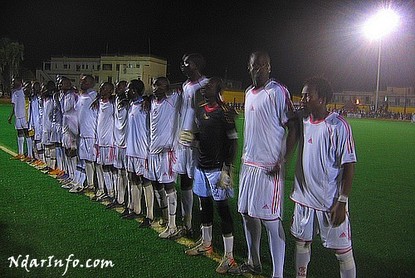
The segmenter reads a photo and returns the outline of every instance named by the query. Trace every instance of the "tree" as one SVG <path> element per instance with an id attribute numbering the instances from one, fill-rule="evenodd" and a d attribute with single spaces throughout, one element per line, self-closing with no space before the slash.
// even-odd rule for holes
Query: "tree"
<path id="1" fill-rule="evenodd" d="M 24 47 L 23 45 L 13 41 L 8 38 L 1 38 L 0 41 L 0 82 L 3 86 L 4 93 L 10 93 L 10 82 L 13 76 L 19 74 L 20 65 L 23 60 Z"/>

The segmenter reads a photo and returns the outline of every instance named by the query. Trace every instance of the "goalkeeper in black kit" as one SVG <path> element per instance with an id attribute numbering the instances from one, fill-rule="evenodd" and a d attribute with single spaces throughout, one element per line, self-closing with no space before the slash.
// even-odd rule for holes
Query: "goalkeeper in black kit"
<path id="1" fill-rule="evenodd" d="M 221 98 L 222 82 L 220 78 L 212 77 L 205 86 L 200 89 L 204 99 L 198 106 L 196 110 L 196 121 L 198 129 L 195 134 L 195 138 L 199 146 L 199 152 L 197 164 L 194 175 L 194 181 L 193 190 L 200 200 L 201 209 L 202 237 L 196 246 L 190 249 L 186 250 L 186 254 L 191 256 L 200 255 L 209 255 L 213 252 L 212 241 L 213 205 L 215 202 L 221 221 L 221 226 L 224 245 L 224 256 L 216 270 L 219 273 L 230 273 L 237 274 L 238 268 L 233 256 L 233 221 L 231 216 L 228 202 L 228 198 L 233 197 L 232 163 L 235 157 L 237 146 L 237 133 L 235 125 L 235 121 L 236 111 L 224 103 Z"/>

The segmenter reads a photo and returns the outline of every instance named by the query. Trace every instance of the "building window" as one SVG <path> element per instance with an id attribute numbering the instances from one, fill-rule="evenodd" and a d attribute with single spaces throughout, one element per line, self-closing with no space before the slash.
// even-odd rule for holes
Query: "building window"
<path id="1" fill-rule="evenodd" d="M 81 66 L 78 64 L 76 66 L 76 71 L 80 71 Z"/>
<path id="2" fill-rule="evenodd" d="M 103 64 L 102 67 L 103 65 L 102 69 L 105 70 L 109 71 L 112 70 L 112 64 Z"/>
<path id="3" fill-rule="evenodd" d="M 82 65 L 82 69 L 85 69 L 85 65 L 83 63 Z"/>
<path id="4" fill-rule="evenodd" d="M 64 69 L 68 69 L 68 64 L 64 64 L 63 67 Z"/>
<path id="5" fill-rule="evenodd" d="M 120 64 L 116 64 L 116 71 L 120 71 Z"/>
<path id="6" fill-rule="evenodd" d="M 136 68 L 140 68 L 140 64 L 137 63 L 136 66 Z"/>
<path id="7" fill-rule="evenodd" d="M 88 63 L 87 65 L 86 63 L 85 68 L 88 69 L 89 67 Z"/>
<path id="8" fill-rule="evenodd" d="M 112 83 L 112 76 L 108 76 L 107 79 L 108 82 L 111 83 Z"/>
<path id="9" fill-rule="evenodd" d="M 44 69 L 47 70 L 51 70 L 51 64 L 49 63 L 45 63 L 44 65 Z"/>

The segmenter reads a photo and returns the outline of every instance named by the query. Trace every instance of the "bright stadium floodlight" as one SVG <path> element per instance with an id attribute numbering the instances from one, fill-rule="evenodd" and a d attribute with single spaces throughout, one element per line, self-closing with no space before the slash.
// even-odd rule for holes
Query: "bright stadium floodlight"
<path id="1" fill-rule="evenodd" d="M 378 40 L 378 54 L 377 77 L 376 84 L 375 107 L 375 114 L 378 109 L 378 99 L 380 79 L 380 70 L 381 54 L 382 38 L 393 31 L 399 24 L 399 16 L 396 12 L 388 8 L 384 8 L 379 11 L 366 22 L 363 29 L 364 32 L 367 37 L 372 40 Z"/>

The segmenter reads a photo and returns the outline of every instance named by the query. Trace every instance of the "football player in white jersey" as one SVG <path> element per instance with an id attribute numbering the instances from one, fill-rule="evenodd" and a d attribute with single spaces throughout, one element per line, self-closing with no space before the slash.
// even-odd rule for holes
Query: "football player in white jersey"
<path id="1" fill-rule="evenodd" d="M 352 251 L 351 234 L 348 209 L 348 198 L 352 185 L 356 156 L 351 128 L 344 118 L 335 112 L 330 113 L 326 107 L 332 98 L 333 92 L 329 82 L 325 79 L 320 77 L 314 77 L 305 82 L 302 92 L 302 103 L 304 108 L 305 116 L 300 119 L 300 137 L 298 158 L 293 189 L 291 198 L 295 203 L 291 232 L 296 239 L 296 277 L 306 277 L 311 254 L 311 243 L 315 235 L 319 233 L 324 247 L 334 250 L 340 266 L 340 277 L 345 278 L 356 277 L 356 268 Z"/>
<path id="2" fill-rule="evenodd" d="M 148 142 L 148 129 L 147 125 L 148 117 L 148 112 L 145 108 L 145 99 L 143 98 L 144 88 L 144 83 L 140 80 L 134 79 L 129 82 L 128 87 L 128 96 L 131 101 L 128 113 L 127 130 L 127 146 L 126 153 L 127 157 L 128 185 L 127 191 L 128 193 L 128 201 L 127 206 L 128 210 L 128 214 L 123 215 L 124 218 L 129 219 L 135 218 L 142 213 L 141 199 L 143 190 L 143 187 L 147 187 L 151 183 L 143 178 L 147 170 Z M 146 209 L 148 213 L 152 214 L 153 210 Z M 154 200 L 154 195 L 151 196 Z"/>
<path id="3" fill-rule="evenodd" d="M 42 86 L 42 101 L 43 105 L 42 124 L 42 143 L 44 150 L 45 161 L 47 165 L 43 172 L 45 173 L 54 169 L 55 169 L 56 163 L 55 156 L 53 155 L 55 147 L 53 142 L 51 142 L 52 127 L 53 103 L 53 96 L 55 92 L 56 88 L 54 81 L 49 81 Z"/>
<path id="4" fill-rule="evenodd" d="M 12 159 L 20 159 L 20 160 L 25 158 L 24 153 L 24 141 L 27 136 L 27 131 L 28 125 L 26 116 L 25 103 L 25 96 L 23 90 L 23 80 L 19 77 L 14 77 L 12 80 L 12 95 L 11 102 L 13 106 L 10 115 L 8 119 L 9 124 L 11 124 L 13 116 L 15 116 L 15 128 L 17 131 L 18 153 L 19 154 Z"/>
<path id="5" fill-rule="evenodd" d="M 91 75 L 83 75 L 80 80 L 80 92 L 76 106 L 76 109 L 78 113 L 79 139 L 78 151 L 79 161 L 79 165 L 85 165 L 85 168 L 87 184 L 88 189 L 93 190 L 95 189 L 94 180 L 96 155 L 97 151 L 95 147 L 96 139 L 97 115 L 97 110 L 92 109 L 91 106 L 92 102 L 96 99 L 97 93 L 94 89 L 95 83 L 95 78 Z M 77 183 L 69 192 L 76 193 L 83 191 L 84 189 L 83 183 Z"/>
<path id="6" fill-rule="evenodd" d="M 287 114 L 293 110 L 288 90 L 283 85 L 269 77 L 271 68 L 269 55 L 265 52 L 253 52 L 250 57 L 248 68 L 253 84 L 246 90 L 244 144 L 239 187 L 238 210 L 242 215 L 248 251 L 248 260 L 240 266 L 240 271 L 244 273 L 259 274 L 262 270 L 260 254 L 261 222 L 268 232 L 269 244 L 273 267 L 273 277 L 282 277 L 285 254 L 285 237 L 282 222 L 282 206 L 284 175 L 283 167 L 287 155 L 291 153 L 295 142 L 295 129 L 290 128 L 291 124 Z"/>
<path id="7" fill-rule="evenodd" d="M 69 182 L 74 180 L 76 171 L 77 161 L 77 154 L 78 124 L 77 113 L 75 109 L 76 104 L 78 99 L 78 95 L 72 86 L 70 79 L 66 77 L 62 76 L 59 80 L 58 87 L 61 92 L 60 101 L 62 109 L 63 116 L 62 121 L 62 145 L 64 149 L 64 158 L 66 162 L 66 167 L 65 171 L 67 174 L 67 179 L 68 183 L 63 184 L 62 187 L 67 189 L 71 188 L 71 187 Z"/>
<path id="8" fill-rule="evenodd" d="M 112 174 L 112 167 L 114 159 L 113 137 L 114 129 L 114 103 L 112 95 L 114 91 L 114 85 L 109 82 L 103 82 L 100 87 L 98 96 L 91 105 L 91 108 L 98 110 L 97 121 L 97 134 L 96 147 L 97 151 L 96 172 L 98 187 L 97 195 L 96 201 L 110 200 L 113 200 L 114 196 L 114 190 Z"/>
<path id="9" fill-rule="evenodd" d="M 153 182 L 157 201 L 165 216 L 168 211 L 168 221 L 166 230 L 159 234 L 159 238 L 170 239 L 180 236 L 181 232 L 176 225 L 177 195 L 175 186 L 176 174 L 173 170 L 173 165 L 175 161 L 175 147 L 177 140 L 177 118 L 179 106 L 179 96 L 175 91 L 170 95 L 169 80 L 165 77 L 159 77 L 154 80 L 152 85 L 154 97 L 151 101 L 150 115 L 149 142 L 149 153 L 147 178 Z"/>
<path id="10" fill-rule="evenodd" d="M 231 172 L 237 148 L 237 133 L 235 125 L 235 121 L 236 111 L 224 103 L 221 98 L 221 93 L 223 85 L 221 78 L 212 77 L 206 85 L 202 87 L 201 92 L 205 99 L 196 109 L 196 120 L 198 128 L 194 138 L 199 142 L 199 154 L 197 164 L 194 175 L 194 184 L 193 191 L 199 198 L 201 207 L 202 239 L 201 243 L 186 251 L 185 253 L 192 256 L 199 255 L 206 255 L 211 254 L 213 250 L 212 243 L 213 219 L 214 212 L 213 207 L 215 205 L 221 220 L 221 227 L 224 246 L 224 255 L 216 271 L 223 274 L 228 273 L 235 274 L 239 273 L 238 267 L 234 259 L 233 252 L 233 245 L 234 241 L 233 232 L 233 221 L 228 202 L 228 198 L 233 197 L 232 177 Z"/>
<path id="11" fill-rule="evenodd" d="M 126 134 L 128 118 L 129 102 L 126 90 L 127 90 L 127 81 L 119 81 L 116 85 L 115 91 L 116 93 L 114 112 L 114 169 L 113 173 L 115 197 L 113 201 L 107 205 L 107 208 L 114 208 L 125 204 L 125 195 L 128 182 L 126 169 L 127 165 L 126 150 Z"/>
<path id="12" fill-rule="evenodd" d="M 42 123 L 42 106 L 40 94 L 40 83 L 36 81 L 32 82 L 31 89 L 31 110 L 29 122 L 29 129 L 34 129 L 33 141 L 34 158 L 37 160 L 31 164 L 35 166 L 40 166 L 43 162 L 44 159 L 43 154 L 43 150 L 41 142 L 42 128 L 41 121 Z"/>
<path id="13" fill-rule="evenodd" d="M 177 161 L 174 167 L 174 171 L 180 175 L 180 181 L 182 202 L 181 206 L 184 225 L 184 235 L 192 236 L 192 218 L 193 196 L 192 188 L 194 171 L 196 160 L 196 154 L 194 142 L 195 122 L 195 110 L 198 103 L 203 100 L 202 96 L 198 90 L 207 83 L 208 80 L 202 73 L 205 66 L 205 61 L 202 55 L 197 53 L 185 54 L 182 59 L 181 68 L 184 75 L 188 77 L 187 81 L 183 85 L 183 91 L 181 96 L 182 100 L 180 111 L 179 126 L 179 143 L 176 152 Z"/>

